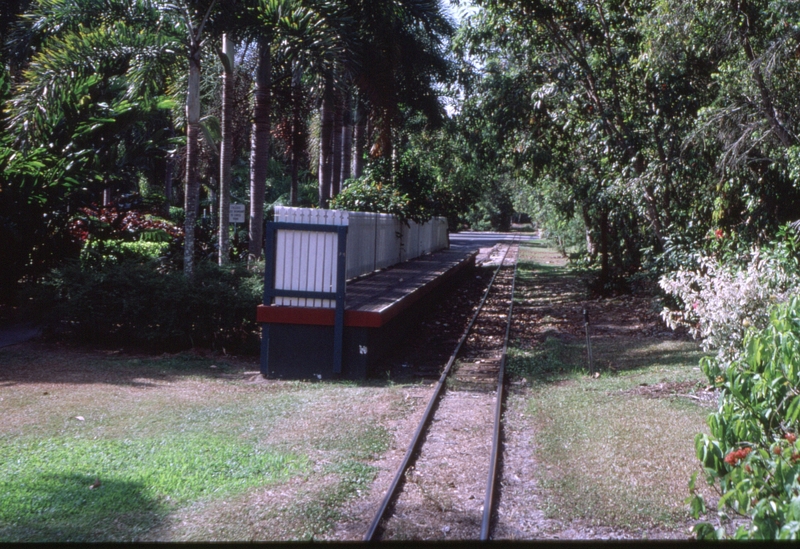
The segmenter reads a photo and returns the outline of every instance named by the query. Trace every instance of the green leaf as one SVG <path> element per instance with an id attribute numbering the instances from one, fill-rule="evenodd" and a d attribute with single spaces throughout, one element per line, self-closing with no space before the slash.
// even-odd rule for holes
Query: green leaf
<path id="1" fill-rule="evenodd" d="M 696 524 L 693 528 L 693 532 L 695 536 L 698 540 L 716 540 L 724 538 L 724 530 L 722 536 L 718 535 L 720 534 L 710 523 L 704 522 Z"/>

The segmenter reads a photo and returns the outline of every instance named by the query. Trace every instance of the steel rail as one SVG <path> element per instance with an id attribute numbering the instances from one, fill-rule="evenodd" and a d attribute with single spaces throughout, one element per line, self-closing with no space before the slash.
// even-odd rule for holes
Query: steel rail
<path id="1" fill-rule="evenodd" d="M 510 303 L 508 311 L 507 322 L 502 355 L 499 368 L 498 383 L 496 396 L 492 450 L 490 461 L 490 469 L 488 474 L 481 529 L 480 540 L 485 541 L 489 540 L 491 525 L 492 512 L 494 504 L 495 483 L 496 483 L 499 458 L 502 414 L 504 391 L 504 376 L 507 351 L 512 319 L 517 267 L 517 261 L 515 261 L 512 281 Z"/>
<path id="2" fill-rule="evenodd" d="M 511 245 L 509 245 L 505 252 L 503 257 L 494 273 L 479 305 L 476 311 L 462 335 L 454 351 L 451 355 L 440 377 L 410 444 L 391 484 L 365 536 L 363 541 L 373 541 L 379 526 L 385 515 L 387 510 L 397 494 L 402 479 L 414 455 L 417 451 L 423 434 L 427 428 L 447 378 L 459 352 L 467 338 L 487 299 L 498 274 L 503 267 Z"/>

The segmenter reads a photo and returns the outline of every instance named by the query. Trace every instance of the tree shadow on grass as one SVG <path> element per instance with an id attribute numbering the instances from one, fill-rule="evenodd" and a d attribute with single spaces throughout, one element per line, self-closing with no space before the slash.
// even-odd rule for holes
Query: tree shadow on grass
<path id="1" fill-rule="evenodd" d="M 167 505 L 148 495 L 145 487 L 140 483 L 110 478 L 98 479 L 89 475 L 76 473 L 65 475 L 46 474 L 25 478 L 12 478 L 0 483 L 0 489 L 4 494 L 3 508 L 0 512 L 0 542 L 63 542 L 136 541 L 149 531 L 163 523 L 169 510 Z"/>
<path id="2" fill-rule="evenodd" d="M 36 342 L 28 342 L 16 346 L 0 349 L 0 387 L 29 383 L 72 384 L 105 384 L 130 386 L 143 388 L 156 387 L 166 382 L 192 376 L 223 378 L 240 375 L 246 370 L 258 370 L 258 365 L 229 360 L 223 356 L 199 356 L 191 352 L 153 356 L 125 354 L 117 351 L 99 351 L 91 349 L 75 348 Z"/>
<path id="3" fill-rule="evenodd" d="M 670 367 L 684 365 L 696 365 L 703 354 L 698 348 L 675 348 L 675 341 L 645 338 L 635 340 L 609 337 L 603 338 L 596 337 L 591 339 L 594 371 L 607 375 L 636 370 L 654 366 Z M 508 366 L 510 371 L 531 381 L 550 383 L 561 380 L 567 375 L 589 372 L 589 367 L 586 340 L 569 336 L 563 337 L 548 336 L 539 346 L 529 350 L 510 349 Z"/>

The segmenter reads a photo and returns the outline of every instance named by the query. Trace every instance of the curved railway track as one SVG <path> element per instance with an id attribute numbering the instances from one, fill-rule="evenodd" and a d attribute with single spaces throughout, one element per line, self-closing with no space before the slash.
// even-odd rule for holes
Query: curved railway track
<path id="1" fill-rule="evenodd" d="M 448 533 L 452 530 L 455 538 L 489 540 L 491 532 L 495 487 L 498 470 L 506 350 L 511 324 L 518 243 L 507 245 L 479 305 L 445 366 L 401 463 L 364 537 L 365 541 L 409 536 L 409 530 Z M 453 452 L 461 454 L 468 452 L 476 463 L 482 461 L 484 475 L 475 475 L 473 471 L 446 471 Z M 451 402 L 460 401 L 462 410 L 465 398 L 468 402 L 469 415 L 448 413 Z M 419 508 L 430 508 L 430 517 L 419 524 Z M 415 519 L 408 519 L 404 510 L 413 508 Z M 407 520 L 414 520 L 413 528 L 408 528 Z"/>

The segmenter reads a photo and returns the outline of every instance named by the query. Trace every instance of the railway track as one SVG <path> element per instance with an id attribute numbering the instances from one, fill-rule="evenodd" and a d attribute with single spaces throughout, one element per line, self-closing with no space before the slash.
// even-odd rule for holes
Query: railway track
<path id="1" fill-rule="evenodd" d="M 398 539 L 490 539 L 499 459 L 505 359 L 511 322 L 518 244 L 504 245 L 497 267 L 478 307 L 445 366 L 401 464 L 371 523 L 363 540 Z M 453 462 L 464 463 L 466 458 L 471 467 L 452 467 Z"/>

